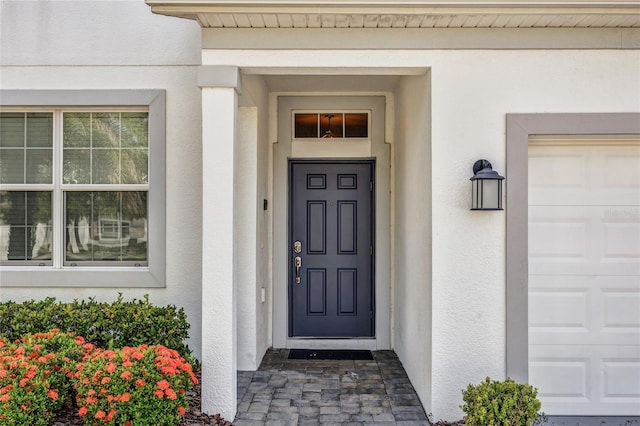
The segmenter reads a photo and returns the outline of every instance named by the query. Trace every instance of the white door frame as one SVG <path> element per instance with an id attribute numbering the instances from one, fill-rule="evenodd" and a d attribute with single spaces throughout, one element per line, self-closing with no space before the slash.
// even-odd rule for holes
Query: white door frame
<path id="1" fill-rule="evenodd" d="M 347 349 L 391 349 L 391 312 L 390 305 L 391 283 L 391 200 L 390 147 L 385 139 L 385 128 L 391 125 L 387 110 L 389 93 L 347 95 L 319 93 L 313 94 L 280 93 L 272 95 L 275 101 L 270 104 L 270 125 L 276 129 L 270 133 L 277 136 L 272 150 L 273 202 L 273 254 L 272 343 L 274 348 Z M 318 152 L 302 157 L 300 152 L 296 152 L 297 158 L 376 158 L 375 180 L 376 216 L 375 290 L 376 324 L 375 339 L 292 339 L 288 337 L 288 211 L 288 160 L 292 155 L 292 147 L 290 118 L 292 109 L 324 109 L 328 108 L 339 110 L 354 109 L 371 109 L 371 144 L 368 150 L 353 152 L 346 144 L 344 148 L 334 146 L 323 152 Z"/>

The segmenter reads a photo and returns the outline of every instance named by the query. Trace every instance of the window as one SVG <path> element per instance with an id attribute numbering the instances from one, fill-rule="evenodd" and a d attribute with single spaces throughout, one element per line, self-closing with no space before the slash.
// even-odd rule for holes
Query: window
<path id="1" fill-rule="evenodd" d="M 299 139 L 320 139 L 333 138 L 344 139 L 367 138 L 369 134 L 369 112 L 351 111 L 353 112 L 294 112 L 294 138 Z"/>
<path id="2" fill-rule="evenodd" d="M 96 285 L 156 286 L 164 284 L 164 92 L 158 91 L 2 91 L 3 104 L 0 110 L 0 263 L 3 285 Z M 27 276 L 27 272 L 37 272 L 43 281 Z M 111 274 L 95 274 L 99 270 Z"/>

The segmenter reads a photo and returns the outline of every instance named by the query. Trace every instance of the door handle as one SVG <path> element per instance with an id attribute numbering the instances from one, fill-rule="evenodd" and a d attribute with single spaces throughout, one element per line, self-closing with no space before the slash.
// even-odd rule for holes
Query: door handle
<path id="1" fill-rule="evenodd" d="M 300 284 L 301 282 L 300 274 L 300 270 L 302 263 L 301 258 L 300 256 L 296 256 L 294 259 L 294 264 L 296 272 L 295 273 L 295 282 L 296 284 Z"/>

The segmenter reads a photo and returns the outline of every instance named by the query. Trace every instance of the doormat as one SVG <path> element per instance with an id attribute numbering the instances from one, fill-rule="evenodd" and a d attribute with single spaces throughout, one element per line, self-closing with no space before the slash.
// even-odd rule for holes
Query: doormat
<path id="1" fill-rule="evenodd" d="M 296 349 L 290 349 L 288 359 L 301 360 L 374 360 L 371 351 L 367 350 L 318 350 Z"/>

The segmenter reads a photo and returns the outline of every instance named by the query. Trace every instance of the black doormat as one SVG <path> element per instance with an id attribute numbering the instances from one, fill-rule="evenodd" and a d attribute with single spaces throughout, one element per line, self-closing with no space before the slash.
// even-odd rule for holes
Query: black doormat
<path id="1" fill-rule="evenodd" d="M 296 349 L 290 349 L 288 359 L 301 360 L 374 360 L 371 351 L 367 350 L 318 350 Z"/>

